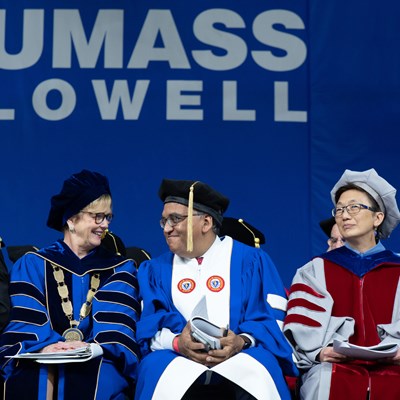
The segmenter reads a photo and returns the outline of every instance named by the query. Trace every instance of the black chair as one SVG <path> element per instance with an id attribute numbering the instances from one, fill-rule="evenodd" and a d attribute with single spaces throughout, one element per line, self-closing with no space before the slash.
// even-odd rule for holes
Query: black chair
<path id="1" fill-rule="evenodd" d="M 130 247 L 126 248 L 121 238 L 107 230 L 104 237 L 103 237 L 101 245 L 109 251 L 127 258 L 133 259 L 137 268 L 143 261 L 151 259 L 150 253 L 141 248 L 137 247 Z M 13 264 L 22 256 L 28 252 L 34 252 L 40 250 L 33 245 L 18 245 L 16 246 L 8 246 L 6 247 L 9 259 Z M 1 251 L 0 253 L 0 257 L 2 257 Z"/>

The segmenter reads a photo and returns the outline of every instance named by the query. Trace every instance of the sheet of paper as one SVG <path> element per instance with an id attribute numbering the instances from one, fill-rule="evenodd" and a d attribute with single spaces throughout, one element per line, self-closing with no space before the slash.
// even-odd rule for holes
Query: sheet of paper
<path id="1" fill-rule="evenodd" d="M 395 355 L 399 347 L 398 343 L 388 343 L 380 344 L 373 346 L 366 347 L 362 346 L 358 346 L 350 343 L 337 340 L 334 340 L 333 345 L 333 349 L 337 352 L 344 355 L 357 359 L 366 360 L 375 360 L 377 359 L 391 357 Z"/>
<path id="2" fill-rule="evenodd" d="M 203 296 L 198 303 L 194 308 L 191 314 L 192 317 L 196 316 L 200 316 L 206 319 L 208 319 L 208 313 L 206 297 L 204 296 Z"/>
<path id="3" fill-rule="evenodd" d="M 100 346 L 94 344 L 90 344 L 90 345 L 73 350 L 70 350 L 62 352 L 38 353 L 26 353 L 18 354 L 14 356 L 8 356 L 8 358 L 23 359 L 31 359 L 39 363 L 52 364 L 62 363 L 83 362 L 87 361 L 98 356 L 102 354 L 102 350 Z"/>

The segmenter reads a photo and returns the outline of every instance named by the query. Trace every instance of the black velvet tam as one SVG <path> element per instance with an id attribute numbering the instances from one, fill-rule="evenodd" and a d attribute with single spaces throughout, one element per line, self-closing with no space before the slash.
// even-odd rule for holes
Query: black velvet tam
<path id="1" fill-rule="evenodd" d="M 258 247 L 257 244 L 260 245 L 265 243 L 265 237 L 263 233 L 246 221 L 240 219 L 229 217 L 224 217 L 222 225 L 220 229 L 219 236 L 223 236 L 227 235 L 238 241 L 253 247 Z"/>
<path id="2" fill-rule="evenodd" d="M 163 179 L 163 180 L 159 189 L 159 198 L 165 203 L 174 202 L 188 206 L 190 189 L 193 185 L 193 208 L 197 210 L 211 215 L 220 226 L 222 222 L 222 216 L 228 207 L 229 203 L 229 199 L 203 182 L 188 180 L 179 180 Z"/>
<path id="3" fill-rule="evenodd" d="M 99 173 L 86 170 L 82 170 L 81 172 L 74 174 L 69 178 L 65 180 L 60 193 L 51 198 L 51 207 L 46 225 L 56 230 L 61 231 L 69 218 L 78 213 L 89 204 L 104 194 L 108 194 L 111 196 L 108 179 Z"/>
<path id="4" fill-rule="evenodd" d="M 334 217 L 331 217 L 331 218 L 320 221 L 319 224 L 321 228 L 328 238 L 332 237 L 331 236 L 331 232 L 332 228 L 336 223 L 336 221 Z"/>

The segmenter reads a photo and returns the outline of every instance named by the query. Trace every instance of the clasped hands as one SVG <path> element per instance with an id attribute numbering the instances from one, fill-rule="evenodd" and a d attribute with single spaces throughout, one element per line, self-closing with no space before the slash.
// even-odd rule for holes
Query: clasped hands
<path id="1" fill-rule="evenodd" d="M 205 353 L 205 344 L 197 342 L 192 338 L 191 333 L 190 322 L 188 322 L 179 337 L 178 345 L 180 353 L 189 359 L 204 365 L 208 367 L 212 367 L 230 358 L 240 352 L 244 345 L 244 341 L 240 336 L 235 334 L 233 331 L 229 330 L 227 336 L 220 338 L 221 349 L 217 350 L 211 350 Z"/>

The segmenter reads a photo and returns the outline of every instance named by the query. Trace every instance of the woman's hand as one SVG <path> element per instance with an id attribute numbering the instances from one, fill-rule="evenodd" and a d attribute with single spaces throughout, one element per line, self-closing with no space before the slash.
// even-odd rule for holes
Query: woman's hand
<path id="1" fill-rule="evenodd" d="M 352 358 L 336 352 L 331 346 L 329 346 L 322 349 L 319 354 L 318 360 L 321 362 L 341 363 L 350 361 L 353 359 Z"/>
<path id="2" fill-rule="evenodd" d="M 375 361 L 384 364 L 400 365 L 400 347 L 397 351 L 397 353 L 392 357 L 383 358 Z"/>
<path id="3" fill-rule="evenodd" d="M 61 342 L 60 340 L 60 342 L 49 345 L 45 347 L 39 351 L 40 353 L 61 352 L 67 351 L 70 350 L 75 350 L 79 348 L 85 347 L 88 345 L 86 342 L 78 341 L 69 341 Z"/>

